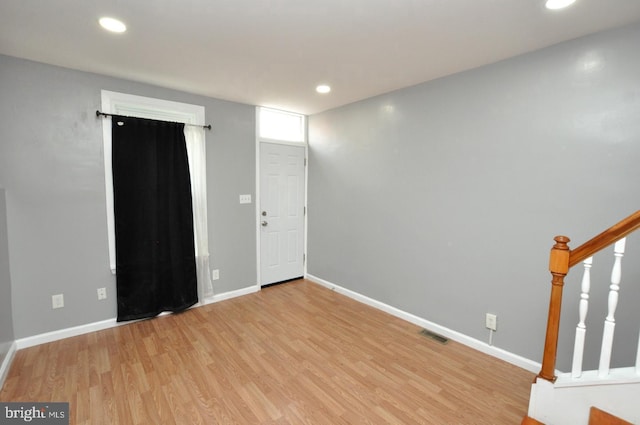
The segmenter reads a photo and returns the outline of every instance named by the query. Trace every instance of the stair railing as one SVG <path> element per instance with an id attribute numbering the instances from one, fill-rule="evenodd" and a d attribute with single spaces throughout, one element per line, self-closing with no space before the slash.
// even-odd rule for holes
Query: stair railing
<path id="1" fill-rule="evenodd" d="M 573 250 L 568 247 L 570 240 L 567 236 L 555 236 L 555 243 L 550 251 L 549 270 L 552 276 L 550 301 L 543 358 L 541 370 L 537 377 L 554 383 L 556 379 L 555 370 L 564 279 L 571 267 L 583 262 L 584 270 L 581 289 L 581 297 L 579 309 L 579 321 L 576 334 L 576 341 L 574 351 L 574 364 L 572 368 L 572 376 L 580 376 L 584 343 L 584 333 L 586 329 L 584 322 L 587 313 L 590 285 L 590 270 L 594 254 L 615 243 L 614 253 L 615 257 L 608 302 L 608 314 L 605 320 L 605 326 L 599 370 L 599 375 L 604 376 L 608 375 L 615 322 L 614 316 L 617 304 L 621 273 L 620 269 L 625 246 L 625 237 L 640 228 L 640 209 L 633 214 Z M 640 347 L 639 345 L 636 364 L 636 372 L 640 374 Z"/>

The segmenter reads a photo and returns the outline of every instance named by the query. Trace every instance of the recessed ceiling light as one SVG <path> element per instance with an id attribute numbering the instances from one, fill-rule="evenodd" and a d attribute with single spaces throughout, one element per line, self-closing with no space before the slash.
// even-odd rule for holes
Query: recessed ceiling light
<path id="1" fill-rule="evenodd" d="M 112 32 L 118 33 L 122 33 L 126 31 L 126 25 L 121 21 L 113 18 L 107 17 L 103 17 L 99 19 L 100 25 L 105 29 Z"/>
<path id="2" fill-rule="evenodd" d="M 323 94 L 329 93 L 331 91 L 331 87 L 328 85 L 323 84 L 317 86 L 316 89 L 317 92 Z"/>
<path id="3" fill-rule="evenodd" d="M 549 9 L 553 10 L 565 8 L 569 6 L 575 2 L 577 0 L 547 0 L 545 5 L 547 9 Z"/>

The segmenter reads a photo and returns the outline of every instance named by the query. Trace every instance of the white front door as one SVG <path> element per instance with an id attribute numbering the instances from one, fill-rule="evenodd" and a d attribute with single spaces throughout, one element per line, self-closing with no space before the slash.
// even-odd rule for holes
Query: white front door
<path id="1" fill-rule="evenodd" d="M 259 210 L 260 234 L 260 286 L 304 276 L 304 247 L 305 157 L 305 147 L 261 142 L 260 147 L 260 206 Z"/>

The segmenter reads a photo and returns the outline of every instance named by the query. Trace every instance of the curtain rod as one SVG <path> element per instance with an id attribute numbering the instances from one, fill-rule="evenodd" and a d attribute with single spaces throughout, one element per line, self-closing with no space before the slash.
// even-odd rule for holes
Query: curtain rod
<path id="1" fill-rule="evenodd" d="M 122 115 L 113 114 L 109 113 L 105 113 L 98 110 L 96 110 L 96 117 L 101 117 L 101 116 L 105 117 L 122 116 Z M 202 125 L 187 123 L 182 123 L 185 125 L 196 126 L 201 127 L 205 129 L 211 130 L 212 128 L 211 124 L 207 125 Z M 122 117 L 129 118 L 139 118 L 137 117 L 124 116 Z M 167 122 L 169 121 L 164 121 Z"/>

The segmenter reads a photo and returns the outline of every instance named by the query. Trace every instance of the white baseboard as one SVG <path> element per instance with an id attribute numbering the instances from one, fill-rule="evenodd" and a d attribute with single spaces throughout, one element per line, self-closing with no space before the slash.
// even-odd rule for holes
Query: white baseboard
<path id="1" fill-rule="evenodd" d="M 15 340 L 11 345 L 0 367 L 0 390 L 2 389 L 6 378 L 8 375 L 9 370 L 14 357 L 17 350 L 17 345 Z"/>
<path id="2" fill-rule="evenodd" d="M 219 294 L 216 294 L 212 297 L 206 300 L 204 304 L 205 305 L 226 300 L 246 295 L 260 291 L 261 287 L 258 285 L 254 285 L 249 287 L 248 287 L 237 290 L 227 292 Z"/>
<path id="3" fill-rule="evenodd" d="M 540 372 L 541 364 L 531 360 L 483 342 L 463 334 L 414 315 L 340 286 L 312 275 L 308 274 L 304 277 L 310 281 L 335 291 L 341 294 L 397 317 L 470 347 L 476 350 L 500 359 L 534 373 Z"/>
<path id="4" fill-rule="evenodd" d="M 84 334 L 91 332 L 98 331 L 131 323 L 129 322 L 117 322 L 115 317 L 101 321 L 90 323 L 69 328 L 49 332 L 19 339 L 16 341 L 18 349 L 22 349 L 67 338 Z"/>
<path id="5" fill-rule="evenodd" d="M 101 321 L 90 323 L 69 328 L 53 331 L 16 340 L 17 349 L 21 349 L 59 340 L 92 332 L 129 324 L 136 321 L 117 322 L 116 318 L 112 318 Z M 227 292 L 215 295 L 194 306 L 194 308 L 253 293 L 260 290 L 259 286 L 254 285 L 246 288 Z M 169 313 L 161 313 L 160 316 L 164 315 Z"/>

